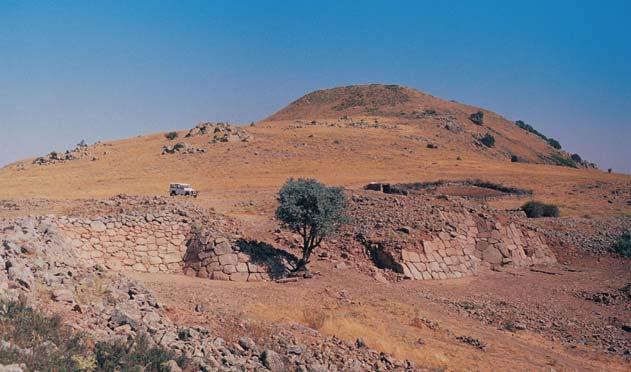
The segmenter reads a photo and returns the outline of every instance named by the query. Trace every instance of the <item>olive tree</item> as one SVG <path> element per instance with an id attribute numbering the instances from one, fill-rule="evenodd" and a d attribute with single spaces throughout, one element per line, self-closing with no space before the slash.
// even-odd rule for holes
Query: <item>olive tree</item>
<path id="1" fill-rule="evenodd" d="M 278 197 L 279 205 L 275 213 L 276 217 L 282 224 L 301 236 L 303 240 L 302 248 L 303 254 L 294 271 L 304 270 L 309 262 L 311 253 L 320 246 L 324 238 L 337 232 L 342 224 L 346 223 L 348 219 L 345 213 L 346 199 L 343 190 L 338 187 L 327 187 L 315 179 L 289 179 L 280 189 Z"/>

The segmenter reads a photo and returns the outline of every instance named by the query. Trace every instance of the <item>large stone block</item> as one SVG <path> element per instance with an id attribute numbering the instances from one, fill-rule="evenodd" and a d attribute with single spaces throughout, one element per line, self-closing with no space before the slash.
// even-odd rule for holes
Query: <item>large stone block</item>
<path id="1" fill-rule="evenodd" d="M 103 222 L 99 221 L 94 221 L 90 223 L 90 227 L 93 231 L 98 232 L 102 232 L 106 230 L 107 228 L 105 224 Z"/>
<path id="2" fill-rule="evenodd" d="M 233 281 L 244 282 L 248 280 L 249 274 L 246 272 L 237 272 L 230 275 L 230 280 Z"/>
<path id="3" fill-rule="evenodd" d="M 237 270 L 235 265 L 224 265 L 222 268 L 223 272 L 227 274 L 231 274 L 236 272 Z"/>
<path id="4" fill-rule="evenodd" d="M 247 263 L 239 262 L 236 266 L 237 271 L 240 272 L 249 272 Z"/>
<path id="5" fill-rule="evenodd" d="M 501 264 L 503 256 L 502 255 L 499 249 L 496 248 L 492 246 L 488 246 L 482 253 L 482 260 L 489 263 L 494 264 Z"/>
<path id="6" fill-rule="evenodd" d="M 236 265 L 238 262 L 238 258 L 237 254 L 225 254 L 220 256 L 219 257 L 219 261 L 222 266 L 225 265 Z"/>
<path id="7" fill-rule="evenodd" d="M 215 254 L 219 256 L 234 252 L 229 242 L 225 241 L 222 241 L 222 242 L 215 245 L 214 250 Z"/>
<path id="8" fill-rule="evenodd" d="M 212 275 L 212 279 L 217 280 L 230 280 L 230 277 L 226 274 L 221 271 L 213 271 Z"/>

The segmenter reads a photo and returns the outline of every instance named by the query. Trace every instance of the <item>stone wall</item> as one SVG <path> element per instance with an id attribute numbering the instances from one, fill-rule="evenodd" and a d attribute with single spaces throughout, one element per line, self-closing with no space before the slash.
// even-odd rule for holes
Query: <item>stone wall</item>
<path id="1" fill-rule="evenodd" d="M 62 217 L 55 219 L 55 223 L 71 241 L 77 255 L 89 265 L 100 264 L 112 270 L 130 269 L 135 271 L 148 272 L 182 272 L 183 266 L 183 257 L 187 249 L 187 242 L 190 237 L 191 228 L 189 224 L 183 221 L 181 216 L 165 213 L 156 215 L 151 214 L 141 215 L 121 215 L 101 217 L 94 219 L 84 218 Z"/>
<path id="2" fill-rule="evenodd" d="M 51 220 L 70 241 L 79 259 L 88 265 L 100 264 L 113 271 L 128 270 L 143 272 L 184 273 L 188 275 L 219 280 L 246 281 L 255 281 L 266 280 L 270 278 L 266 264 L 251 262 L 251 256 L 240 251 L 237 237 L 218 236 L 205 230 L 202 237 L 196 227 L 196 223 L 191 219 L 176 213 L 159 212 L 142 214 L 120 214 L 104 217 L 89 218 L 69 217 L 58 217 Z"/>
<path id="3" fill-rule="evenodd" d="M 198 234 L 189 244 L 189 248 L 184 259 L 184 273 L 187 275 L 218 280 L 247 281 L 254 281 L 269 280 L 271 267 L 272 266 L 263 261 L 259 261 L 255 262 L 254 256 L 248 252 L 242 251 L 241 247 L 249 246 L 242 240 L 232 243 L 227 239 L 222 237 L 216 238 L 199 236 Z"/>
<path id="4" fill-rule="evenodd" d="M 556 258 L 546 243 L 544 235 L 528 222 L 523 212 L 495 210 L 486 206 L 469 202 L 460 198 L 451 200 L 414 196 L 389 196 L 372 192 L 354 196 L 350 214 L 355 221 L 355 231 L 350 234 L 359 238 L 377 266 L 395 271 L 410 279 L 424 280 L 458 278 L 477 274 L 480 267 L 503 266 L 521 267 L 556 263 Z"/>
<path id="5" fill-rule="evenodd" d="M 421 244 L 403 249 L 398 260 L 402 271 L 407 277 L 420 280 L 457 278 L 477 273 L 479 265 L 490 267 L 496 265 L 522 267 L 540 264 L 551 264 L 557 262 L 552 251 L 548 248 L 542 235 L 534 230 L 524 228 L 511 221 L 504 224 L 492 218 L 486 218 L 465 213 L 453 213 L 444 213 L 456 228 L 454 233 L 441 232 L 432 238 L 422 240 Z"/>

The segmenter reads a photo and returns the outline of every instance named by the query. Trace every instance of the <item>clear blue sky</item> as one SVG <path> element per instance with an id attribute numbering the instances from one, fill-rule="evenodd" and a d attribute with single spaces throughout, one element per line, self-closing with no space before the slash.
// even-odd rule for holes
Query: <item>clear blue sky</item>
<path id="1" fill-rule="evenodd" d="M 518 1 L 248 1 L 42 1 L 0 0 L 0 164 L 74 146 L 81 138 L 91 142 L 165 130 L 189 128 L 199 121 L 224 121 L 246 123 L 265 117 L 305 93 L 319 88 L 375 82 L 403 84 L 444 98 L 482 106 L 514 120 L 522 119 L 546 134 L 560 140 L 565 148 L 607 168 L 631 173 L 631 6 L 629 1 Z"/>

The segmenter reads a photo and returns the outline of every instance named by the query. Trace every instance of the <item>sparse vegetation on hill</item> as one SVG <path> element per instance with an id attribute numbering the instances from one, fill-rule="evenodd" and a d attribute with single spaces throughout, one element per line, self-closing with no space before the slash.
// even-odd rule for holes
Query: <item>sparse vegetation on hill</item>
<path id="1" fill-rule="evenodd" d="M 552 204 L 547 204 L 536 201 L 530 201 L 523 205 L 521 209 L 525 212 L 528 218 L 553 217 L 557 217 L 560 215 L 559 210 L 557 206 Z"/>
<path id="2" fill-rule="evenodd" d="M 492 134 L 488 133 L 479 139 L 479 140 L 483 145 L 490 148 L 495 146 L 495 138 Z"/>
<path id="3" fill-rule="evenodd" d="M 302 237 L 303 241 L 303 256 L 294 270 L 298 271 L 306 268 L 313 250 L 319 247 L 323 239 L 337 232 L 341 225 L 348 221 L 345 213 L 346 199 L 342 189 L 335 187 L 328 187 L 314 179 L 289 179 L 279 191 L 279 206 L 276 212 L 276 216 L 283 224 Z"/>
<path id="4" fill-rule="evenodd" d="M 548 140 L 547 136 L 544 135 L 537 130 L 529 124 L 528 124 L 521 120 L 516 120 L 515 124 L 522 129 L 534 134 L 543 139 L 546 141 Z"/>
<path id="5" fill-rule="evenodd" d="M 631 231 L 626 231 L 621 235 L 611 249 L 614 253 L 618 254 L 624 257 L 631 257 Z"/>
<path id="6" fill-rule="evenodd" d="M 175 140 L 173 139 L 178 138 L 178 133 L 174 131 L 172 131 L 167 133 L 166 132 L 165 137 L 169 140 Z"/>
<path id="7" fill-rule="evenodd" d="M 477 112 L 470 115 L 470 120 L 475 124 L 479 125 L 483 125 L 484 121 L 484 114 L 481 110 Z"/>
<path id="8" fill-rule="evenodd" d="M 560 143 L 561 142 L 559 142 L 553 138 L 548 138 L 548 140 L 547 141 L 550 146 L 558 150 L 560 150 L 562 147 Z"/>

